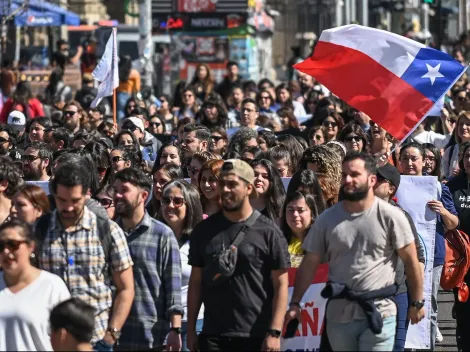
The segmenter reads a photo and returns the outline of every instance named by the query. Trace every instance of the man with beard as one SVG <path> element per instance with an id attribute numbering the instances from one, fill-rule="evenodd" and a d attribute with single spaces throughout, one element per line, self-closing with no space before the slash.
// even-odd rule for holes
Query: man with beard
<path id="1" fill-rule="evenodd" d="M 333 351 L 349 350 L 354 351 L 381 350 L 390 352 L 394 346 L 397 310 L 393 298 L 397 291 L 395 280 L 398 255 L 405 265 L 409 285 L 410 305 L 408 316 L 412 324 L 416 324 L 424 317 L 423 276 L 418 260 L 414 237 L 408 221 L 401 210 L 376 197 L 374 193 L 374 187 L 377 182 L 375 159 L 368 154 L 352 152 L 346 156 L 342 165 L 342 182 L 340 192 L 342 201 L 325 211 L 316 219 L 303 244 L 306 253 L 296 275 L 296 282 L 289 309 L 286 314 L 285 325 L 293 319 L 300 318 L 302 297 L 310 285 L 319 265 L 323 260 L 329 263 L 329 282 L 322 292 L 322 296 L 329 299 L 326 315 L 326 332 Z"/>
<path id="2" fill-rule="evenodd" d="M 91 181 L 90 171 L 80 163 L 63 163 L 54 170 L 54 176 L 50 182 L 50 189 L 57 207 L 51 214 L 42 216 L 36 224 L 37 254 L 39 267 L 63 278 L 72 296 L 79 298 L 95 309 L 95 325 L 91 341 L 96 351 L 110 351 L 119 338 L 121 329 L 128 316 L 134 297 L 134 280 L 132 268 L 133 263 L 129 251 L 125 235 L 116 223 L 110 220 L 100 218 L 85 205 L 90 193 Z"/>
<path id="3" fill-rule="evenodd" d="M 172 351 L 179 351 L 181 347 L 181 319 L 184 312 L 181 302 L 181 268 L 179 246 L 175 236 L 170 228 L 149 216 L 145 209 L 145 203 L 151 193 L 151 181 L 142 171 L 134 168 L 127 168 L 116 173 L 114 185 L 115 193 L 114 199 L 116 212 L 118 216 L 117 222 L 125 232 L 131 255 L 135 263 L 133 268 L 135 280 L 135 299 L 129 316 L 123 328 L 119 343 L 119 350 L 145 350 L 157 348 L 163 344 L 167 335 L 166 349 Z"/>
<path id="4" fill-rule="evenodd" d="M 190 161 L 191 157 L 197 152 L 206 151 L 208 152 L 211 140 L 211 135 L 210 130 L 206 127 L 201 125 L 193 124 L 189 124 L 184 126 L 184 130 L 183 139 L 181 143 L 181 149 L 182 147 L 184 157 Z"/>
<path id="5" fill-rule="evenodd" d="M 256 196 L 254 170 L 245 162 L 238 159 L 231 159 L 224 162 L 221 170 L 219 182 L 223 210 L 213 215 L 197 225 L 191 235 L 191 244 L 189 254 L 189 263 L 192 267 L 188 291 L 188 348 L 195 351 L 236 350 L 279 350 L 282 326 L 288 294 L 288 280 L 287 269 L 290 265 L 287 243 L 284 236 L 275 223 L 252 208 L 249 196 Z M 204 274 L 210 271 L 214 261 L 223 251 L 232 246 L 237 248 L 238 257 L 233 274 L 227 280 L 213 284 L 214 276 Z M 205 307 L 203 328 L 199 338 L 199 349 L 197 345 L 196 324 L 197 316 L 202 303 Z M 235 247 L 235 239 L 239 242 Z"/>
<path id="6" fill-rule="evenodd" d="M 76 101 L 70 101 L 65 105 L 63 109 L 63 113 L 64 127 L 66 128 L 74 135 L 79 132 L 81 128 L 80 124 L 80 120 L 83 110 L 80 104 Z"/>
<path id="7" fill-rule="evenodd" d="M 50 177 L 47 172 L 49 166 L 53 158 L 53 152 L 45 142 L 34 142 L 28 145 L 22 158 L 23 162 L 23 173 L 25 181 L 48 181 Z"/>
<path id="8" fill-rule="evenodd" d="M 259 107 L 254 99 L 247 98 L 242 101 L 240 116 L 240 126 L 231 128 L 226 132 L 230 139 L 232 135 L 242 127 L 246 127 L 250 128 L 256 132 L 264 129 L 264 128 L 256 124 L 258 118 L 260 114 Z"/>

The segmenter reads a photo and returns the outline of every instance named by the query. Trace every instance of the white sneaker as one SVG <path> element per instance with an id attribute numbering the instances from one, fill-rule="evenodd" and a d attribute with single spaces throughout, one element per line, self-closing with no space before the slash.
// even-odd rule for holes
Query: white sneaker
<path id="1" fill-rule="evenodd" d="M 441 343 L 443 341 L 443 337 L 438 327 L 436 327 L 436 342 Z"/>

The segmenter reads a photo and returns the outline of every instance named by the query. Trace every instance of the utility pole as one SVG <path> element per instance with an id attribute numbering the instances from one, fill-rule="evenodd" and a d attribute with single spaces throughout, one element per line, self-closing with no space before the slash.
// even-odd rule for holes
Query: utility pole
<path id="1" fill-rule="evenodd" d="M 361 8 L 362 12 L 362 23 L 360 23 L 364 26 L 368 26 L 368 14 L 369 16 L 368 7 L 368 0 L 362 0 L 362 4 Z"/>
<path id="2" fill-rule="evenodd" d="M 153 87 L 152 81 L 153 67 L 153 53 L 154 51 L 152 39 L 152 0 L 139 0 L 139 31 L 140 35 L 139 44 L 139 52 L 141 67 L 141 76 L 143 85 Z"/>

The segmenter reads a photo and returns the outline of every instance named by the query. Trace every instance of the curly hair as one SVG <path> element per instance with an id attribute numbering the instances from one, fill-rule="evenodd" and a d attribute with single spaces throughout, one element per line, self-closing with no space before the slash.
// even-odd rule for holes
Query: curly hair
<path id="1" fill-rule="evenodd" d="M 230 140 L 230 142 L 227 148 L 228 152 L 235 152 L 241 155 L 243 151 L 247 142 L 252 139 L 257 139 L 258 135 L 252 128 L 242 126 L 234 133 Z"/>
<path id="2" fill-rule="evenodd" d="M 308 148 L 304 152 L 301 162 L 301 168 L 306 169 L 309 162 L 318 164 L 316 173 L 323 192 L 323 197 L 325 200 L 327 207 L 334 205 L 337 201 L 341 182 L 341 159 L 339 155 L 327 146 L 323 145 L 319 145 Z"/>
<path id="3" fill-rule="evenodd" d="M 0 156 L 0 181 L 6 181 L 7 185 L 4 193 L 7 198 L 11 199 L 18 189 L 23 183 L 22 173 L 16 164 L 14 164 L 10 158 L 5 156 Z"/>

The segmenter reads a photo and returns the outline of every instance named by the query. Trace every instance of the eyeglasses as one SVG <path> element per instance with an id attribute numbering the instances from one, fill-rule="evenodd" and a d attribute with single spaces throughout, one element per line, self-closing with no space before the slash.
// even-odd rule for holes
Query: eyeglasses
<path id="1" fill-rule="evenodd" d="M 436 157 L 432 156 L 426 156 L 422 159 L 425 161 L 431 162 L 435 162 L 436 161 Z"/>
<path id="2" fill-rule="evenodd" d="M 32 162 L 40 158 L 40 156 L 38 155 L 34 156 L 36 155 L 23 155 L 22 161 L 25 162 Z"/>
<path id="3" fill-rule="evenodd" d="M 188 166 L 188 172 L 194 175 L 200 172 L 200 169 L 193 166 Z"/>
<path id="4" fill-rule="evenodd" d="M 358 136 L 348 136 L 344 138 L 345 142 L 350 142 L 348 143 L 354 142 L 358 142 L 362 141 L 362 137 Z"/>
<path id="5" fill-rule="evenodd" d="M 18 250 L 21 245 L 21 244 L 28 243 L 28 241 L 24 240 L 19 241 L 17 240 L 13 240 L 9 239 L 11 240 L 6 240 L 0 241 L 0 253 L 2 252 L 7 248 L 10 252 Z"/>
<path id="6" fill-rule="evenodd" d="M 176 208 L 178 208 L 182 206 L 185 202 L 184 198 L 182 197 L 162 197 L 161 203 L 166 206 L 170 205 L 173 201 L 173 206 Z"/>
<path id="7" fill-rule="evenodd" d="M 161 123 L 157 122 L 152 122 L 151 121 L 150 126 L 155 127 L 160 127 L 161 125 Z"/>
<path id="8" fill-rule="evenodd" d="M 336 122 L 328 121 L 323 121 L 322 125 L 325 127 L 337 127 L 337 123 Z"/>
<path id="9" fill-rule="evenodd" d="M 221 136 L 211 136 L 211 140 L 212 139 L 216 142 L 220 141 L 221 140 L 225 138 Z"/>
<path id="10" fill-rule="evenodd" d="M 113 163 L 117 163 L 122 160 L 126 160 L 122 157 L 120 156 L 115 156 L 111 158 L 111 159 Z"/>
<path id="11" fill-rule="evenodd" d="M 265 100 L 270 100 L 270 97 L 268 96 L 261 96 L 260 99 Z"/>
<path id="12" fill-rule="evenodd" d="M 110 207 L 114 206 L 114 203 L 112 199 L 106 198 L 97 198 L 97 201 L 106 209 L 110 208 Z"/>
<path id="13" fill-rule="evenodd" d="M 79 111 L 65 111 L 64 114 L 66 116 L 72 116 Z"/>

